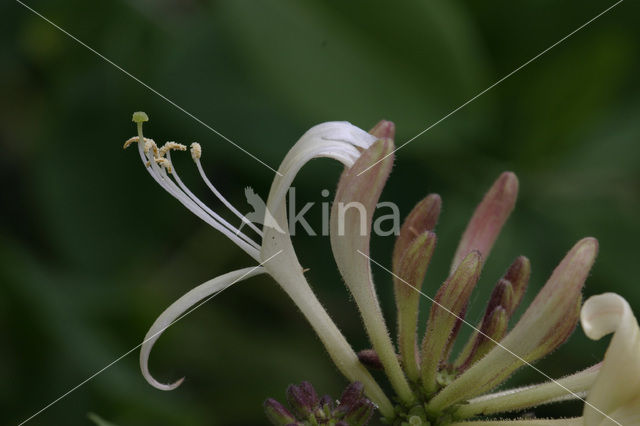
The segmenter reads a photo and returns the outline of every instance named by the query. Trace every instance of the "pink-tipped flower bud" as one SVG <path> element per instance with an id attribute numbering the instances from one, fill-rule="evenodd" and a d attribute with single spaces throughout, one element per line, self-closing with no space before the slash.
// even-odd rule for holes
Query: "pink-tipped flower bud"
<path id="1" fill-rule="evenodd" d="M 439 195 L 435 194 L 430 194 L 416 205 L 405 219 L 395 242 L 392 259 L 392 268 L 394 273 L 398 273 L 399 264 L 407 249 L 415 239 L 426 231 L 432 231 L 436 226 L 439 216 L 441 208 L 441 199 Z"/>
<path id="2" fill-rule="evenodd" d="M 481 254 L 483 259 L 486 260 L 497 237 L 515 205 L 518 192 L 518 178 L 511 172 L 503 172 L 486 194 L 476 209 L 463 235 L 453 260 L 451 269 L 452 273 L 465 256 L 473 250 L 478 250 Z"/>
<path id="3" fill-rule="evenodd" d="M 380 139 L 391 139 L 391 140 L 395 139 L 395 125 L 392 121 L 382 120 L 376 124 L 369 132 L 372 135 Z"/>

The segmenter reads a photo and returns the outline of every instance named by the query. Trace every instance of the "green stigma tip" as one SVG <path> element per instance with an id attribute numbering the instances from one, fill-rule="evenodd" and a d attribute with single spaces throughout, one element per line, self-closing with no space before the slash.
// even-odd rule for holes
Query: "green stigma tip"
<path id="1" fill-rule="evenodd" d="M 133 122 L 140 123 L 144 122 L 149 121 L 149 117 L 148 116 L 145 112 L 141 111 L 138 111 L 133 113 L 132 120 Z"/>

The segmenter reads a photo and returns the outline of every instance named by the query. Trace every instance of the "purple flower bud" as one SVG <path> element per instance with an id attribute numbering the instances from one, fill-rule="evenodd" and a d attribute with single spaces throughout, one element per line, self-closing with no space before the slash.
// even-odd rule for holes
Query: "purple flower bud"
<path id="1" fill-rule="evenodd" d="M 307 418 L 314 411 L 318 408 L 319 400 L 317 393 L 311 384 L 306 381 L 297 386 L 293 384 L 289 386 L 286 393 L 289 404 L 295 413 L 301 418 Z"/>
<path id="2" fill-rule="evenodd" d="M 502 278 L 497 283 L 491 295 L 484 314 L 483 322 L 486 322 L 495 309 L 500 306 L 506 309 L 510 309 L 513 305 L 514 291 L 512 283 L 508 280 Z"/>
<path id="3" fill-rule="evenodd" d="M 524 256 L 519 256 L 508 269 L 503 278 L 511 283 L 513 290 L 513 296 L 511 306 L 501 304 L 507 309 L 507 313 L 511 316 L 522 300 L 529 282 L 531 267 L 529 259 Z"/>
<path id="4" fill-rule="evenodd" d="M 364 393 L 364 387 L 362 383 L 358 382 L 353 382 L 346 387 L 341 396 L 339 400 L 339 404 L 338 408 L 341 412 L 345 413 L 353 408 L 357 403 L 363 399 Z"/>
<path id="5" fill-rule="evenodd" d="M 373 404 L 369 401 L 365 399 L 361 399 L 348 411 L 344 418 L 344 422 L 345 420 L 349 426 L 359 426 L 366 425 L 371 418 L 374 412 L 374 408 Z"/>
<path id="6" fill-rule="evenodd" d="M 296 422 L 296 419 L 284 406 L 274 399 L 270 398 L 263 403 L 264 407 L 265 413 L 268 419 L 273 425 L 278 426 L 283 426 L 297 423 Z"/>
<path id="7" fill-rule="evenodd" d="M 319 404 L 320 409 L 324 410 L 325 411 L 331 412 L 334 410 L 335 406 L 335 400 L 329 395 L 325 395 L 321 397 Z"/>
<path id="8" fill-rule="evenodd" d="M 358 352 L 357 355 L 360 362 L 368 368 L 378 370 L 382 370 L 383 366 L 377 353 L 372 349 L 365 349 Z"/>

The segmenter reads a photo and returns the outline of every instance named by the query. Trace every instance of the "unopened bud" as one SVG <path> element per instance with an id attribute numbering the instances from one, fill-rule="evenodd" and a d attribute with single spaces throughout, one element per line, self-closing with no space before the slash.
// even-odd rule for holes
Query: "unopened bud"
<path id="1" fill-rule="evenodd" d="M 467 400 L 495 387 L 506 379 L 516 370 L 527 363 L 533 362 L 553 351 L 569 337 L 577 324 L 582 296 L 581 291 L 598 251 L 598 242 L 593 238 L 585 238 L 575 245 L 556 268 L 547 282 L 515 326 L 500 343 L 501 347 L 495 347 L 484 357 L 473 365 L 431 400 L 428 404 L 430 410 L 439 410 L 463 400 Z"/>
<path id="2" fill-rule="evenodd" d="M 494 183 L 476 209 L 463 235 L 455 254 L 451 269 L 452 273 L 465 256 L 473 250 L 478 250 L 481 254 L 483 259 L 486 260 L 497 237 L 515 205 L 518 192 L 518 181 L 516 175 L 510 172 L 504 172 Z"/>
<path id="3" fill-rule="evenodd" d="M 372 349 L 364 349 L 357 353 L 358 358 L 361 363 L 368 368 L 376 370 L 382 370 L 383 366 L 377 353 Z"/>
<path id="4" fill-rule="evenodd" d="M 405 219 L 395 242 L 392 259 L 392 270 L 397 273 L 400 262 L 405 252 L 415 238 L 427 231 L 432 231 L 435 227 L 438 220 L 441 208 L 441 197 L 437 194 L 430 194 L 416 205 Z"/>
<path id="5" fill-rule="evenodd" d="M 486 321 L 488 318 L 494 311 L 498 307 L 505 309 L 513 307 L 514 291 L 513 286 L 511 282 L 503 278 L 498 281 L 490 297 L 485 313 L 484 320 Z"/>
<path id="6" fill-rule="evenodd" d="M 270 422 L 275 426 L 285 426 L 296 423 L 296 419 L 284 406 L 274 399 L 270 398 L 264 402 L 264 407 L 265 413 Z"/>
<path id="7" fill-rule="evenodd" d="M 488 317 L 484 321 L 481 329 L 481 333 L 478 334 L 472 354 L 466 363 L 465 367 L 471 365 L 482 358 L 505 336 L 508 325 L 508 315 L 506 310 L 501 306 L 497 306 Z"/>
<path id="8" fill-rule="evenodd" d="M 371 402 L 365 399 L 361 399 L 348 411 L 343 420 L 350 426 L 363 426 L 367 424 L 371 418 L 373 414 L 375 408 Z"/>
<path id="9" fill-rule="evenodd" d="M 369 132 L 372 135 L 380 139 L 389 139 L 393 140 L 395 137 L 395 125 L 392 121 L 382 120 L 374 126 Z"/>
<path id="10" fill-rule="evenodd" d="M 306 381 L 297 386 L 293 384 L 289 386 L 286 393 L 289 404 L 294 411 L 299 417 L 304 418 L 308 417 L 318 407 L 319 401 L 318 395 L 313 387 L 310 383 Z"/>
<path id="11" fill-rule="evenodd" d="M 416 346 L 417 324 L 421 295 L 420 290 L 436 244 L 436 235 L 428 230 L 419 235 L 408 245 L 396 271 L 394 271 L 394 293 L 397 307 L 398 325 L 398 344 L 404 369 L 409 379 L 414 382 L 419 379 L 419 370 L 416 358 Z"/>
<path id="12" fill-rule="evenodd" d="M 513 292 L 512 302 L 510 306 L 503 304 L 501 305 L 507 309 L 508 316 L 511 316 L 522 300 L 527 288 L 531 271 L 531 267 L 529 259 L 524 256 L 519 256 L 508 269 L 503 278 L 511 283 Z"/>
<path id="13" fill-rule="evenodd" d="M 421 349 L 421 371 L 424 390 L 429 394 L 436 391 L 436 375 L 454 330 L 459 326 L 458 322 L 464 317 L 471 293 L 477 282 L 480 274 L 482 263 L 480 252 L 474 251 L 468 254 L 448 280 L 441 286 L 434 299 Z"/>
<path id="14" fill-rule="evenodd" d="M 364 385 L 360 382 L 352 382 L 346 387 L 341 396 L 339 400 L 339 404 L 338 411 L 345 413 L 352 409 L 352 408 L 364 398 Z"/>

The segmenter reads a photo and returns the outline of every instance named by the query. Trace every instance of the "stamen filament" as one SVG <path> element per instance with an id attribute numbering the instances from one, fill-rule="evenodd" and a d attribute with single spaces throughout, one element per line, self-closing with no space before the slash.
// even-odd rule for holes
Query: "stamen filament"
<path id="1" fill-rule="evenodd" d="M 171 173 L 178 185 L 187 196 L 214 219 L 219 222 L 228 229 L 258 250 L 261 249 L 259 245 L 249 237 L 243 233 L 238 229 L 229 223 L 223 218 L 211 209 L 203 202 L 192 193 L 180 178 L 175 168 L 172 173 Z M 168 157 L 170 160 L 170 153 L 168 153 Z"/>
<path id="2" fill-rule="evenodd" d="M 250 221 L 243 215 L 230 203 L 222 195 L 214 186 L 210 181 L 206 175 L 203 169 L 199 158 L 195 158 L 194 161 L 196 165 L 201 176 L 205 183 L 217 198 L 232 212 L 259 235 L 262 237 L 263 233 L 255 224 Z"/>
<path id="3" fill-rule="evenodd" d="M 167 175 L 165 170 L 159 172 L 158 182 L 172 195 L 186 207 L 195 214 L 207 223 L 225 235 L 256 260 L 259 260 L 259 248 L 248 243 L 226 227 L 208 214 L 196 203 L 183 192 L 178 187 Z M 153 163 L 151 167 L 159 169 L 157 164 Z"/>
<path id="4" fill-rule="evenodd" d="M 214 228 L 221 232 L 255 260 L 260 261 L 259 245 L 245 235 L 241 233 L 235 228 L 210 209 L 205 210 L 201 207 L 205 205 L 190 192 L 178 177 L 180 187 L 168 176 L 167 171 L 175 176 L 171 169 L 170 153 L 171 145 L 168 145 L 166 150 L 167 158 L 159 157 L 159 151 L 153 141 L 145 139 L 142 132 L 142 122 L 137 122 L 138 132 L 138 148 L 141 159 L 146 168 L 149 173 L 158 184 L 197 216 Z M 161 158 L 165 160 L 161 166 L 157 163 L 157 158 Z M 130 140 L 124 145 L 126 146 L 134 141 Z M 151 149 L 146 148 L 148 144 L 151 144 Z M 144 140 L 144 144 L 139 142 Z"/>

